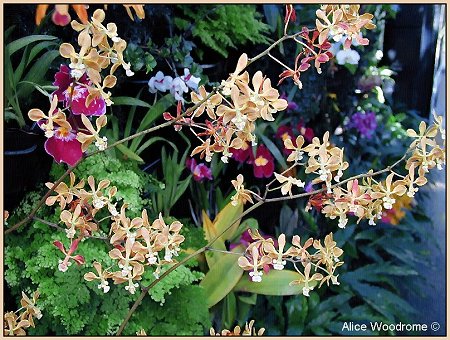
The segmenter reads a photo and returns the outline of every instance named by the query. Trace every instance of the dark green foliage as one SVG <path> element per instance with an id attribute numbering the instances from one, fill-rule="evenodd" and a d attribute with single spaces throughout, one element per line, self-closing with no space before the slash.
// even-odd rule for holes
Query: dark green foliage
<path id="1" fill-rule="evenodd" d="M 269 31 L 269 26 L 261 21 L 261 14 L 256 11 L 255 5 L 218 5 L 214 6 L 179 6 L 184 12 L 187 19 L 176 18 L 175 23 L 180 29 L 188 29 L 192 23 L 192 35 L 199 38 L 202 43 L 216 51 L 226 58 L 228 55 L 228 50 L 248 42 L 265 44 L 270 41 L 264 34 Z"/>

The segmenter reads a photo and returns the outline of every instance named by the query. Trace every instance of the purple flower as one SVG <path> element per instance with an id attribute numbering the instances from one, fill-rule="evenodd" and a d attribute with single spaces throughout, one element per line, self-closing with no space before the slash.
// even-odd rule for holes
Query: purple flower
<path id="1" fill-rule="evenodd" d="M 197 162 L 192 158 L 188 158 L 186 161 L 186 167 L 190 170 L 193 175 L 194 180 L 198 182 L 202 182 L 205 178 L 212 180 L 212 174 L 211 169 L 207 167 L 204 163 L 197 164 Z"/>
<path id="2" fill-rule="evenodd" d="M 314 190 L 312 181 L 310 181 L 310 183 L 309 181 L 305 187 L 305 192 L 309 192 L 308 193 L 313 191 Z"/>
<path id="3" fill-rule="evenodd" d="M 361 112 L 357 112 L 351 116 L 351 120 L 347 125 L 348 128 L 356 128 L 361 135 L 366 138 L 371 138 L 373 133 L 377 126 L 376 117 L 374 112 L 370 111 L 365 113 Z"/>
<path id="4" fill-rule="evenodd" d="M 294 111 L 298 109 L 298 105 L 295 102 L 289 101 L 285 93 L 284 93 L 278 98 L 287 100 L 288 103 L 287 110 L 292 111 Z"/>

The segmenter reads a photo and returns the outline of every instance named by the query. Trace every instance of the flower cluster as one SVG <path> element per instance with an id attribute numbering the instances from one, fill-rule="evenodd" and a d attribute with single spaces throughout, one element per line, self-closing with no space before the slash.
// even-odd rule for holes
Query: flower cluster
<path id="1" fill-rule="evenodd" d="M 292 166 L 281 174 L 275 173 L 275 180 L 280 184 L 281 194 L 294 197 L 292 191 L 294 187 L 304 188 L 306 183 L 300 179 L 295 177 L 293 169 L 300 165 L 305 166 L 305 175 L 312 174 L 318 175 L 309 184 L 323 183 L 327 192 L 311 195 L 306 207 L 306 211 L 314 207 L 328 218 L 333 219 L 339 218 L 338 227 L 343 228 L 348 224 L 348 216 L 352 215 L 358 217 L 357 224 L 363 219 L 367 219 L 370 225 L 375 225 L 377 220 L 383 218 L 383 211 L 392 209 L 397 200 L 406 194 L 409 198 L 413 198 L 419 187 L 427 183 L 426 174 L 430 169 L 435 167 L 441 170 L 445 162 L 445 145 L 440 146 L 435 139 L 439 132 L 445 144 L 445 132 L 442 126 L 442 117 L 435 117 L 435 122 L 427 128 L 425 122 L 420 122 L 419 133 L 409 128 L 407 132 L 408 136 L 414 139 L 407 153 L 412 153 L 404 165 L 409 175 L 401 176 L 388 167 L 389 173 L 385 179 L 377 181 L 373 177 L 373 170 L 369 171 L 366 176 L 360 176 L 340 182 L 345 170 L 350 166 L 344 159 L 344 149 L 331 145 L 328 131 L 324 134 L 322 142 L 317 137 L 313 138 L 311 143 L 304 146 L 305 139 L 301 134 L 293 142 L 287 130 L 284 142 L 285 147 L 289 152 L 287 162 L 295 162 Z M 245 188 L 243 184 L 243 176 L 239 175 L 232 183 L 236 191 L 231 200 L 233 205 L 240 203 L 253 202 L 253 197 L 262 198 L 255 193 Z M 307 155 L 309 159 L 302 163 L 303 158 Z M 394 176 L 401 178 L 395 180 Z"/>
<path id="2" fill-rule="evenodd" d="M 362 28 L 369 29 L 373 29 L 376 27 L 372 21 L 373 15 L 369 13 L 359 14 L 360 5 L 353 4 L 351 5 L 322 5 L 321 8 L 316 11 L 316 27 L 319 34 L 319 43 L 322 43 L 330 37 L 335 41 L 339 41 L 343 38 L 345 39 L 344 46 L 345 50 L 349 48 L 353 40 L 355 40 L 361 45 L 368 45 L 370 41 L 366 38 L 363 38 L 360 34 Z"/>
<path id="3" fill-rule="evenodd" d="M 155 76 L 151 77 L 148 83 L 150 93 L 155 93 L 158 91 L 163 93 L 169 90 L 176 100 L 179 101 L 184 102 L 183 94 L 188 92 L 189 88 L 195 91 L 197 91 L 200 78 L 194 76 L 190 73 L 189 69 L 185 68 L 183 76 L 173 78 L 173 77 L 164 75 L 161 71 L 157 72 Z"/>
<path id="4" fill-rule="evenodd" d="M 50 96 L 50 108 L 47 115 L 41 109 L 33 109 L 29 111 L 28 115 L 31 120 L 37 122 L 47 138 L 45 149 L 58 163 L 63 162 L 73 166 L 82 158 L 83 154 L 92 142 L 100 150 L 105 150 L 107 146 L 107 138 L 100 135 L 100 130 L 108 123 L 105 116 L 107 106 L 112 105 L 111 92 L 107 90 L 115 86 L 117 79 L 113 74 L 120 65 L 124 68 L 128 77 L 133 75 L 129 63 L 124 62 L 123 53 L 127 45 L 125 41 L 118 36 L 116 24 L 112 23 L 103 25 L 105 14 L 103 10 L 96 10 L 90 22 L 80 23 L 74 20 L 71 24 L 75 31 L 80 32 L 78 36 L 79 53 L 71 44 L 63 43 L 60 47 L 60 55 L 71 60 L 69 65 L 61 65 L 60 70 L 55 75 L 54 85 L 58 87 Z M 89 119 L 90 116 L 98 116 L 95 129 Z M 109 74 L 102 78 L 101 72 L 111 66 Z M 63 109 L 58 107 L 59 102 L 63 104 Z"/>
<path id="5" fill-rule="evenodd" d="M 303 85 L 300 79 L 301 73 L 309 69 L 312 63 L 320 75 L 321 71 L 321 65 L 329 61 L 333 56 L 332 50 L 332 45 L 329 41 L 330 38 L 336 41 L 344 40 L 343 45 L 345 49 L 349 49 L 353 41 L 360 45 L 368 45 L 369 40 L 361 35 L 361 28 L 370 29 L 376 28 L 372 21 L 373 15 L 368 13 L 359 15 L 359 5 L 323 5 L 320 9 L 316 11 L 316 28 L 312 30 L 304 27 L 300 33 L 294 35 L 293 39 L 304 47 L 295 58 L 295 64 L 294 69 L 289 68 L 272 56 L 272 58 L 287 69 L 280 74 L 280 79 L 279 84 L 287 78 L 292 78 L 295 84 L 301 89 Z M 356 55 L 359 56 L 356 50 L 348 53 L 340 53 L 338 60 L 341 64 L 348 60 L 355 64 Z M 293 12 L 291 7 L 287 7 L 286 18 L 291 18 L 293 13 L 295 19 L 295 12 Z M 290 21 L 285 19 L 286 25 Z"/>
<path id="6" fill-rule="evenodd" d="M 5 313 L 4 318 L 4 336 L 25 336 L 26 334 L 25 329 L 31 327 L 35 327 L 33 318 L 41 319 L 42 315 L 41 310 L 35 305 L 39 297 L 39 292 L 35 291 L 31 300 L 23 291 L 22 294 L 22 298 L 20 301 L 21 307 L 18 311 L 14 312 L 9 312 Z M 23 311 L 19 316 L 18 314 L 22 309 Z"/>
<path id="7" fill-rule="evenodd" d="M 123 205 L 120 214 L 114 218 L 111 229 L 112 235 L 109 242 L 115 247 L 109 253 L 110 258 L 117 261 L 119 270 L 112 272 L 106 270 L 102 270 L 102 265 L 96 261 L 93 265 L 98 274 L 92 272 L 86 273 L 84 277 L 87 281 L 97 280 L 101 281 L 97 287 L 107 293 L 110 288 L 107 279 L 112 278 L 115 284 L 128 283 L 125 288 L 129 293 L 134 294 L 139 285 L 136 281 L 141 279 L 146 266 L 155 266 L 154 275 L 158 279 L 163 265 L 170 264 L 175 262 L 174 256 L 178 256 L 180 249 L 180 245 L 184 240 L 184 236 L 179 234 L 182 227 L 181 222 L 175 221 L 168 226 L 164 221 L 161 215 L 150 225 L 146 210 L 144 209 L 141 217 L 137 217 L 132 220 L 125 215 L 125 211 L 126 205 Z"/>
<path id="8" fill-rule="evenodd" d="M 54 24 L 60 26 L 65 26 L 69 24 L 71 20 L 71 17 L 69 11 L 69 4 L 56 4 L 51 18 Z M 138 18 L 141 19 L 145 18 L 144 5 L 123 5 L 130 19 L 134 21 L 134 17 L 131 9 L 135 9 L 134 10 Z M 88 20 L 87 5 L 79 4 L 78 5 L 74 4 L 75 5 L 70 5 L 76 13 L 78 17 L 83 24 L 87 24 Z M 49 4 L 41 5 L 37 5 L 35 19 L 36 25 L 40 25 L 46 14 Z M 107 5 L 104 5 L 105 9 L 107 8 Z"/>
<path id="9" fill-rule="evenodd" d="M 348 182 L 346 190 L 340 186 L 333 188 L 331 197 L 324 197 L 322 204 L 322 213 L 332 219 L 339 217 L 339 227 L 344 228 L 348 221 L 348 215 L 352 214 L 358 217 L 358 222 L 363 218 L 368 219 L 370 225 L 375 225 L 377 220 L 383 218 L 383 211 L 392 209 L 397 201 L 404 195 L 410 198 L 414 197 L 419 187 L 427 183 L 426 175 L 430 169 L 435 167 L 441 170 L 445 160 L 445 145 L 441 146 L 436 142 L 435 138 L 438 133 L 444 134 L 441 117 L 436 117 L 434 124 L 427 128 L 425 122 L 421 122 L 418 133 L 410 128 L 407 132 L 408 136 L 415 139 L 410 146 L 411 155 L 406 161 L 405 167 L 408 172 L 407 176 L 403 176 L 391 171 L 384 180 L 377 181 L 370 177 L 363 179 L 361 184 L 357 179 Z M 401 177 L 395 181 L 394 177 Z"/>
<path id="10" fill-rule="evenodd" d="M 372 137 L 373 132 L 376 130 L 377 126 L 376 116 L 373 110 L 365 113 L 361 112 L 357 112 L 352 115 L 348 124 L 347 125 L 348 128 L 354 128 L 364 137 L 368 139 Z"/>
<path id="11" fill-rule="evenodd" d="M 318 137 L 314 137 L 309 145 L 303 147 L 304 141 L 302 134 L 296 138 L 295 143 L 288 137 L 284 142 L 285 148 L 292 151 L 286 159 L 290 162 L 296 162 L 293 164 L 306 164 L 305 174 L 315 173 L 314 174 L 320 175 L 312 180 L 312 184 L 324 182 L 327 188 L 327 192 L 330 193 L 332 180 L 338 182 L 349 165 L 344 159 L 343 149 L 331 145 L 329 141 L 329 134 L 327 131 L 323 137 L 323 142 L 321 143 Z M 304 187 L 304 182 L 300 183 L 295 179 L 276 174 L 277 180 L 281 183 L 285 182 L 295 184 L 300 187 Z M 300 163 L 303 158 L 305 153 L 309 156 L 307 163 Z M 288 190 L 282 188 L 283 195 L 289 192 L 291 196 L 290 186 Z M 335 173 L 333 177 L 333 172 Z"/>
<path id="12" fill-rule="evenodd" d="M 214 329 L 215 328 L 210 328 L 210 335 L 213 336 L 262 336 L 266 329 L 262 328 L 257 331 L 256 330 L 253 326 L 253 325 L 255 321 L 251 320 L 250 322 L 246 322 L 245 327 L 242 331 L 239 325 L 235 326 L 233 330 L 231 331 L 227 329 L 223 329 L 222 331 L 217 333 Z"/>
<path id="13" fill-rule="evenodd" d="M 255 121 L 260 118 L 267 121 L 274 121 L 273 113 L 286 109 L 287 101 L 279 98 L 279 92 L 272 87 L 270 79 L 264 77 L 261 71 L 256 72 L 251 80 L 247 71 L 243 72 L 248 63 L 248 56 L 244 53 L 239 59 L 235 70 L 227 80 L 222 81 L 220 92 L 210 96 L 202 86 L 197 93 L 191 93 L 192 102 L 199 105 L 192 114 L 193 118 L 201 116 L 206 111 L 209 119 L 206 119 L 204 124 L 195 124 L 192 119 L 189 126 L 203 129 L 196 135 L 202 140 L 202 144 L 193 150 L 191 156 L 198 154 L 210 162 L 214 153 L 222 154 L 221 159 L 224 163 L 228 162 L 229 157 L 233 156 L 231 149 L 239 150 L 246 147 L 247 142 L 256 145 L 255 127 Z"/>
<path id="14" fill-rule="evenodd" d="M 300 275 L 300 279 L 292 281 L 289 285 L 304 285 L 302 291 L 305 296 L 309 296 L 309 292 L 314 289 L 315 281 L 320 281 L 319 287 L 325 282 L 329 285 L 330 279 L 333 284 L 340 284 L 337 279 L 338 275 L 334 275 L 336 268 L 344 263 L 338 259 L 343 254 L 343 250 L 336 246 L 332 233 L 326 236 L 324 242 L 324 247 L 319 240 L 314 240 L 310 237 L 302 246 L 300 237 L 296 234 L 292 239 L 292 246 L 286 248 L 286 238 L 284 234 L 279 235 L 276 245 L 273 239 L 262 237 L 258 231 L 247 230 L 253 241 L 249 244 L 244 255 L 237 260 L 240 267 L 249 272 L 252 282 L 261 282 L 265 266 L 270 265 L 276 270 L 283 270 L 288 262 L 292 262 L 295 269 Z M 303 267 L 303 271 L 297 267 L 297 263 L 301 263 Z M 312 246 L 316 252 L 307 251 Z M 311 269 L 315 271 L 311 276 Z M 324 274 L 317 272 L 320 270 Z"/>
<path id="15" fill-rule="evenodd" d="M 87 181 L 89 189 L 85 189 L 85 180 L 76 183 L 75 175 L 71 172 L 69 185 L 63 182 L 58 184 L 54 191 L 56 195 L 47 197 L 46 204 L 51 206 L 58 202 L 61 209 L 60 220 L 65 226 L 66 235 L 70 242 L 69 250 L 64 246 L 63 242 L 57 240 L 52 243 L 64 254 L 64 259 L 59 261 L 58 269 L 63 272 L 67 271 L 73 261 L 81 266 L 85 261 L 83 256 L 75 253 L 80 242 L 85 238 L 95 237 L 94 233 L 100 232 L 99 222 L 94 218 L 102 208 L 110 213 L 103 220 L 109 218 L 111 222 L 109 233 L 109 241 L 114 248 L 110 251 L 109 255 L 113 260 L 117 260 L 119 270 L 115 272 L 103 271 L 99 262 L 93 264 L 98 274 L 90 272 L 85 275 L 86 280 L 91 281 L 95 279 L 100 280 L 99 289 L 103 289 L 105 293 L 109 291 L 108 278 L 112 278 L 115 284 L 129 282 L 125 289 L 134 294 L 138 284 L 132 281 L 140 280 L 146 266 L 155 266 L 154 276 L 158 278 L 163 265 L 174 263 L 174 258 L 180 250 L 180 245 L 184 240 L 184 236 L 179 234 L 183 224 L 176 221 L 167 226 L 161 215 L 150 225 L 148 218 L 147 211 L 143 210 L 141 216 L 130 219 L 126 214 L 127 203 L 122 204 L 119 212 L 114 201 L 117 190 L 115 186 L 110 187 L 110 180 L 100 180 L 97 185 L 93 176 L 89 176 Z M 46 182 L 47 187 L 51 188 L 55 184 Z"/>

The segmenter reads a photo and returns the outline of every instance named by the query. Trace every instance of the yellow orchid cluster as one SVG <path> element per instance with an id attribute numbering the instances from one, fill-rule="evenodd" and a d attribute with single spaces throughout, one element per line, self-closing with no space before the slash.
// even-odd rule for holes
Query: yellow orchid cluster
<path id="1" fill-rule="evenodd" d="M 216 331 L 211 326 L 210 331 L 210 335 L 213 336 L 262 336 L 266 329 L 262 328 L 257 331 L 256 330 L 253 326 L 255 320 L 251 320 L 250 322 L 246 322 L 245 326 L 243 330 L 242 331 L 239 325 L 235 326 L 233 330 L 231 331 L 227 329 L 223 329 L 222 331 L 216 333 Z"/>
<path id="2" fill-rule="evenodd" d="M 131 219 L 126 215 L 127 203 L 123 203 L 119 213 L 116 207 L 117 202 L 113 202 L 118 189 L 114 186 L 110 187 L 110 180 L 103 179 L 96 184 L 93 176 L 89 176 L 87 181 L 89 189 L 85 189 L 85 181 L 81 180 L 77 184 L 75 175 L 71 172 L 69 185 L 63 182 L 58 184 L 54 190 L 56 194 L 47 198 L 46 203 L 49 207 L 58 202 L 61 209 L 60 220 L 65 226 L 66 237 L 71 241 L 70 250 L 66 250 L 60 241 L 55 241 L 54 245 L 60 249 L 65 256 L 64 261 L 60 260 L 58 270 L 66 272 L 73 259 L 77 264 L 84 264 L 84 258 L 80 255 L 72 256 L 82 239 L 92 237 L 99 231 L 99 222 L 94 218 L 101 209 L 107 209 L 110 215 L 104 218 L 110 218 L 109 242 L 114 248 L 109 252 L 109 256 L 116 261 L 120 270 L 113 272 L 102 270 L 102 265 L 96 261 L 93 265 L 98 274 L 90 272 L 85 275 L 86 281 L 100 280 L 98 288 L 106 292 L 110 291 L 107 279 L 112 278 L 115 284 L 129 282 L 125 289 L 134 294 L 139 284 L 133 282 L 141 279 L 145 266 L 155 266 L 154 275 L 158 278 L 163 265 L 174 263 L 180 249 L 180 245 L 184 240 L 184 236 L 179 234 L 182 227 L 181 222 L 175 221 L 168 225 L 164 222 L 161 214 L 153 223 L 149 223 L 147 211 L 143 210 L 141 216 Z M 45 185 L 50 188 L 55 184 L 49 182 Z"/>
<path id="3" fill-rule="evenodd" d="M 344 48 L 348 49 L 354 39 L 361 45 L 368 45 L 370 41 L 366 38 L 363 38 L 361 34 L 361 29 L 363 28 L 371 30 L 376 27 L 372 21 L 373 15 L 369 13 L 359 14 L 360 6 L 355 4 L 347 5 L 322 5 L 321 8 L 316 11 L 316 27 L 319 33 L 319 43 L 322 44 L 330 35 L 335 41 L 339 41 L 343 38 L 345 39 Z"/>
<path id="4" fill-rule="evenodd" d="M 35 327 L 33 318 L 41 319 L 42 315 L 41 310 L 35 305 L 39 297 L 39 292 L 35 291 L 31 299 L 22 291 L 22 298 L 20 301 L 21 307 L 18 311 L 14 312 L 9 312 L 5 313 L 4 318 L 4 336 L 25 336 L 26 332 L 25 329 L 31 327 Z M 19 315 L 17 314 L 21 311 L 23 312 Z"/>
<path id="5" fill-rule="evenodd" d="M 239 257 L 238 264 L 244 270 L 249 271 L 249 275 L 253 282 L 261 282 L 265 270 L 269 269 L 268 265 L 271 265 L 274 270 L 283 270 L 288 262 L 292 262 L 295 269 L 300 275 L 300 279 L 290 282 L 290 285 L 303 285 L 302 291 L 304 296 L 309 296 L 309 292 L 314 289 L 315 281 L 320 281 L 319 287 L 325 282 L 329 285 L 330 279 L 333 284 L 338 285 L 338 275 L 335 275 L 335 269 L 344 263 L 338 258 L 343 255 L 343 250 L 336 246 L 332 233 L 326 236 L 322 246 L 321 241 L 310 238 L 302 245 L 300 236 L 296 235 L 292 237 L 292 246 L 286 248 L 286 238 L 285 234 L 280 234 L 276 245 L 272 238 L 265 238 L 261 236 L 257 230 L 247 230 L 254 242 L 250 243 L 247 248 L 244 256 Z M 312 246 L 316 251 L 312 253 L 307 250 Z M 297 263 L 301 263 L 303 270 L 299 269 Z M 311 275 L 311 269 L 314 273 Z"/>
<path id="6" fill-rule="evenodd" d="M 70 74 L 76 80 L 80 79 L 86 73 L 92 84 L 86 85 L 90 95 L 86 99 L 86 106 L 89 106 L 94 99 L 99 97 L 103 98 L 108 106 L 114 103 L 110 100 L 111 92 L 106 90 L 115 86 L 117 80 L 114 74 L 118 67 L 122 66 L 126 72 L 126 76 L 132 76 L 131 65 L 125 62 L 123 55 L 127 45 L 126 41 L 122 39 L 118 36 L 116 23 L 111 23 L 103 24 L 105 17 L 105 13 L 102 9 L 97 9 L 88 23 L 84 24 L 74 20 L 71 23 L 72 28 L 79 33 L 77 41 L 80 49 L 77 53 L 75 49 L 70 43 L 63 43 L 60 47 L 60 54 L 65 58 L 70 59 Z M 102 80 L 101 72 L 109 67 L 111 66 L 109 74 Z"/>
<path id="7" fill-rule="evenodd" d="M 222 153 L 221 159 L 224 163 L 228 163 L 228 158 L 232 156 L 230 149 L 240 149 L 247 146 L 247 142 L 256 143 L 256 137 L 254 133 L 256 120 L 260 118 L 267 121 L 274 121 L 273 113 L 286 109 L 287 101 L 279 98 L 279 92 L 272 87 L 270 79 L 264 77 L 261 71 L 256 72 L 251 80 L 247 71 L 243 72 L 248 63 L 248 56 L 244 53 L 239 59 L 235 70 L 221 85 L 221 92 L 209 97 L 204 87 L 200 87 L 198 93 L 191 93 L 192 103 L 201 105 L 193 112 L 192 118 L 199 117 L 206 111 L 209 118 L 204 125 L 196 124 L 190 118 L 189 126 L 204 129 L 196 135 L 203 142 L 191 152 L 191 156 L 198 154 L 210 162 L 214 153 Z M 205 141 L 200 137 L 206 136 Z"/>

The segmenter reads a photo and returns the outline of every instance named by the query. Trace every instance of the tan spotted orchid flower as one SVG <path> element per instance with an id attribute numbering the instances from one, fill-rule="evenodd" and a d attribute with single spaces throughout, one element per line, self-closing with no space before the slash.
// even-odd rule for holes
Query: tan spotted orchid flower
<path id="1" fill-rule="evenodd" d="M 81 147 L 83 152 L 85 152 L 91 143 L 92 144 L 95 140 L 95 145 L 101 152 L 107 148 L 107 138 L 99 136 L 100 131 L 107 123 L 107 119 L 105 115 L 103 115 L 96 119 L 96 130 L 90 121 L 86 116 L 82 114 L 81 117 L 82 121 L 86 128 L 91 134 L 87 134 L 82 132 L 78 132 L 77 139 L 82 145 Z"/>
<path id="2" fill-rule="evenodd" d="M 258 271 L 265 265 L 272 263 L 272 261 L 270 257 L 266 255 L 260 256 L 260 251 L 259 253 L 258 247 L 254 246 L 250 249 L 251 255 L 250 259 L 244 256 L 239 257 L 238 262 L 239 266 L 246 271 L 250 270 L 249 275 L 251 278 L 252 282 L 261 282 L 262 280 L 263 271 Z"/>
<path id="3" fill-rule="evenodd" d="M 54 137 L 56 127 L 55 124 L 66 129 L 67 130 L 71 130 L 70 124 L 67 122 L 65 114 L 59 109 L 57 108 L 58 102 L 58 98 L 55 94 L 51 100 L 50 108 L 46 116 L 40 109 L 31 109 L 28 113 L 29 118 L 33 121 L 37 122 L 41 122 L 40 127 L 45 132 L 45 136 L 48 138 Z"/>
<path id="4" fill-rule="evenodd" d="M 310 277 L 311 267 L 311 263 L 309 263 L 305 266 L 304 270 L 304 274 L 299 271 L 298 272 L 301 277 L 300 279 L 290 282 L 290 286 L 297 285 L 303 285 L 303 287 L 302 291 L 303 295 L 308 297 L 309 296 L 309 292 L 313 290 L 314 286 L 310 284 L 315 282 L 313 281 L 318 281 L 322 280 L 323 276 L 323 275 L 319 273 L 315 273 L 311 276 Z"/>
<path id="5" fill-rule="evenodd" d="M 225 95 L 230 95 L 232 87 L 238 83 L 242 82 L 243 83 L 248 84 L 249 80 L 249 76 L 247 71 L 241 74 L 240 73 L 244 70 L 248 63 L 248 57 L 246 53 L 242 54 L 238 60 L 238 62 L 235 70 L 229 77 L 226 81 L 224 79 L 221 83 L 222 88 L 223 86 L 222 93 Z"/>
<path id="6" fill-rule="evenodd" d="M 304 182 L 299 179 L 294 178 L 290 176 L 284 176 L 280 174 L 276 173 L 274 173 L 275 177 L 278 182 L 282 184 L 281 188 L 281 192 L 283 196 L 289 194 L 289 196 L 292 196 L 292 186 L 294 185 L 301 188 L 304 188 L 305 184 L 305 182 Z"/>
<path id="7" fill-rule="evenodd" d="M 46 205 L 51 206 L 59 201 L 61 209 L 64 209 L 66 206 L 66 204 L 70 204 L 75 196 L 79 194 L 79 190 L 83 189 L 85 184 L 84 180 L 82 180 L 77 184 L 75 186 L 75 182 L 76 178 L 75 175 L 72 171 L 70 174 L 70 181 L 69 185 L 63 182 L 59 183 L 54 190 L 58 195 L 53 196 L 49 196 L 46 200 Z M 45 185 L 50 189 L 54 184 L 48 181 Z"/>
<path id="8" fill-rule="evenodd" d="M 89 272 L 84 275 L 84 279 L 87 281 L 100 280 L 100 282 L 97 287 L 97 288 L 101 290 L 105 293 L 109 292 L 110 288 L 107 278 L 111 278 L 112 274 L 107 271 L 107 270 L 103 271 L 102 268 L 101 264 L 98 262 L 94 262 L 93 265 L 97 272 L 97 274 L 93 273 L 94 272 Z"/>
<path id="9" fill-rule="evenodd" d="M 222 96 L 219 94 L 214 94 L 208 99 L 199 106 L 193 113 L 193 117 L 198 117 L 202 115 L 205 110 L 210 119 L 216 119 L 215 108 L 222 103 Z M 191 91 L 191 99 L 194 104 L 198 104 L 210 95 L 206 91 L 204 86 L 200 86 L 197 93 Z"/>
<path id="10" fill-rule="evenodd" d="M 244 204 L 247 202 L 253 203 L 251 191 L 245 189 L 243 183 L 244 179 L 242 175 L 243 174 L 239 174 L 236 180 L 231 180 L 232 184 L 236 191 L 236 194 L 231 197 L 231 201 L 233 206 L 237 206 L 240 203 Z"/>

